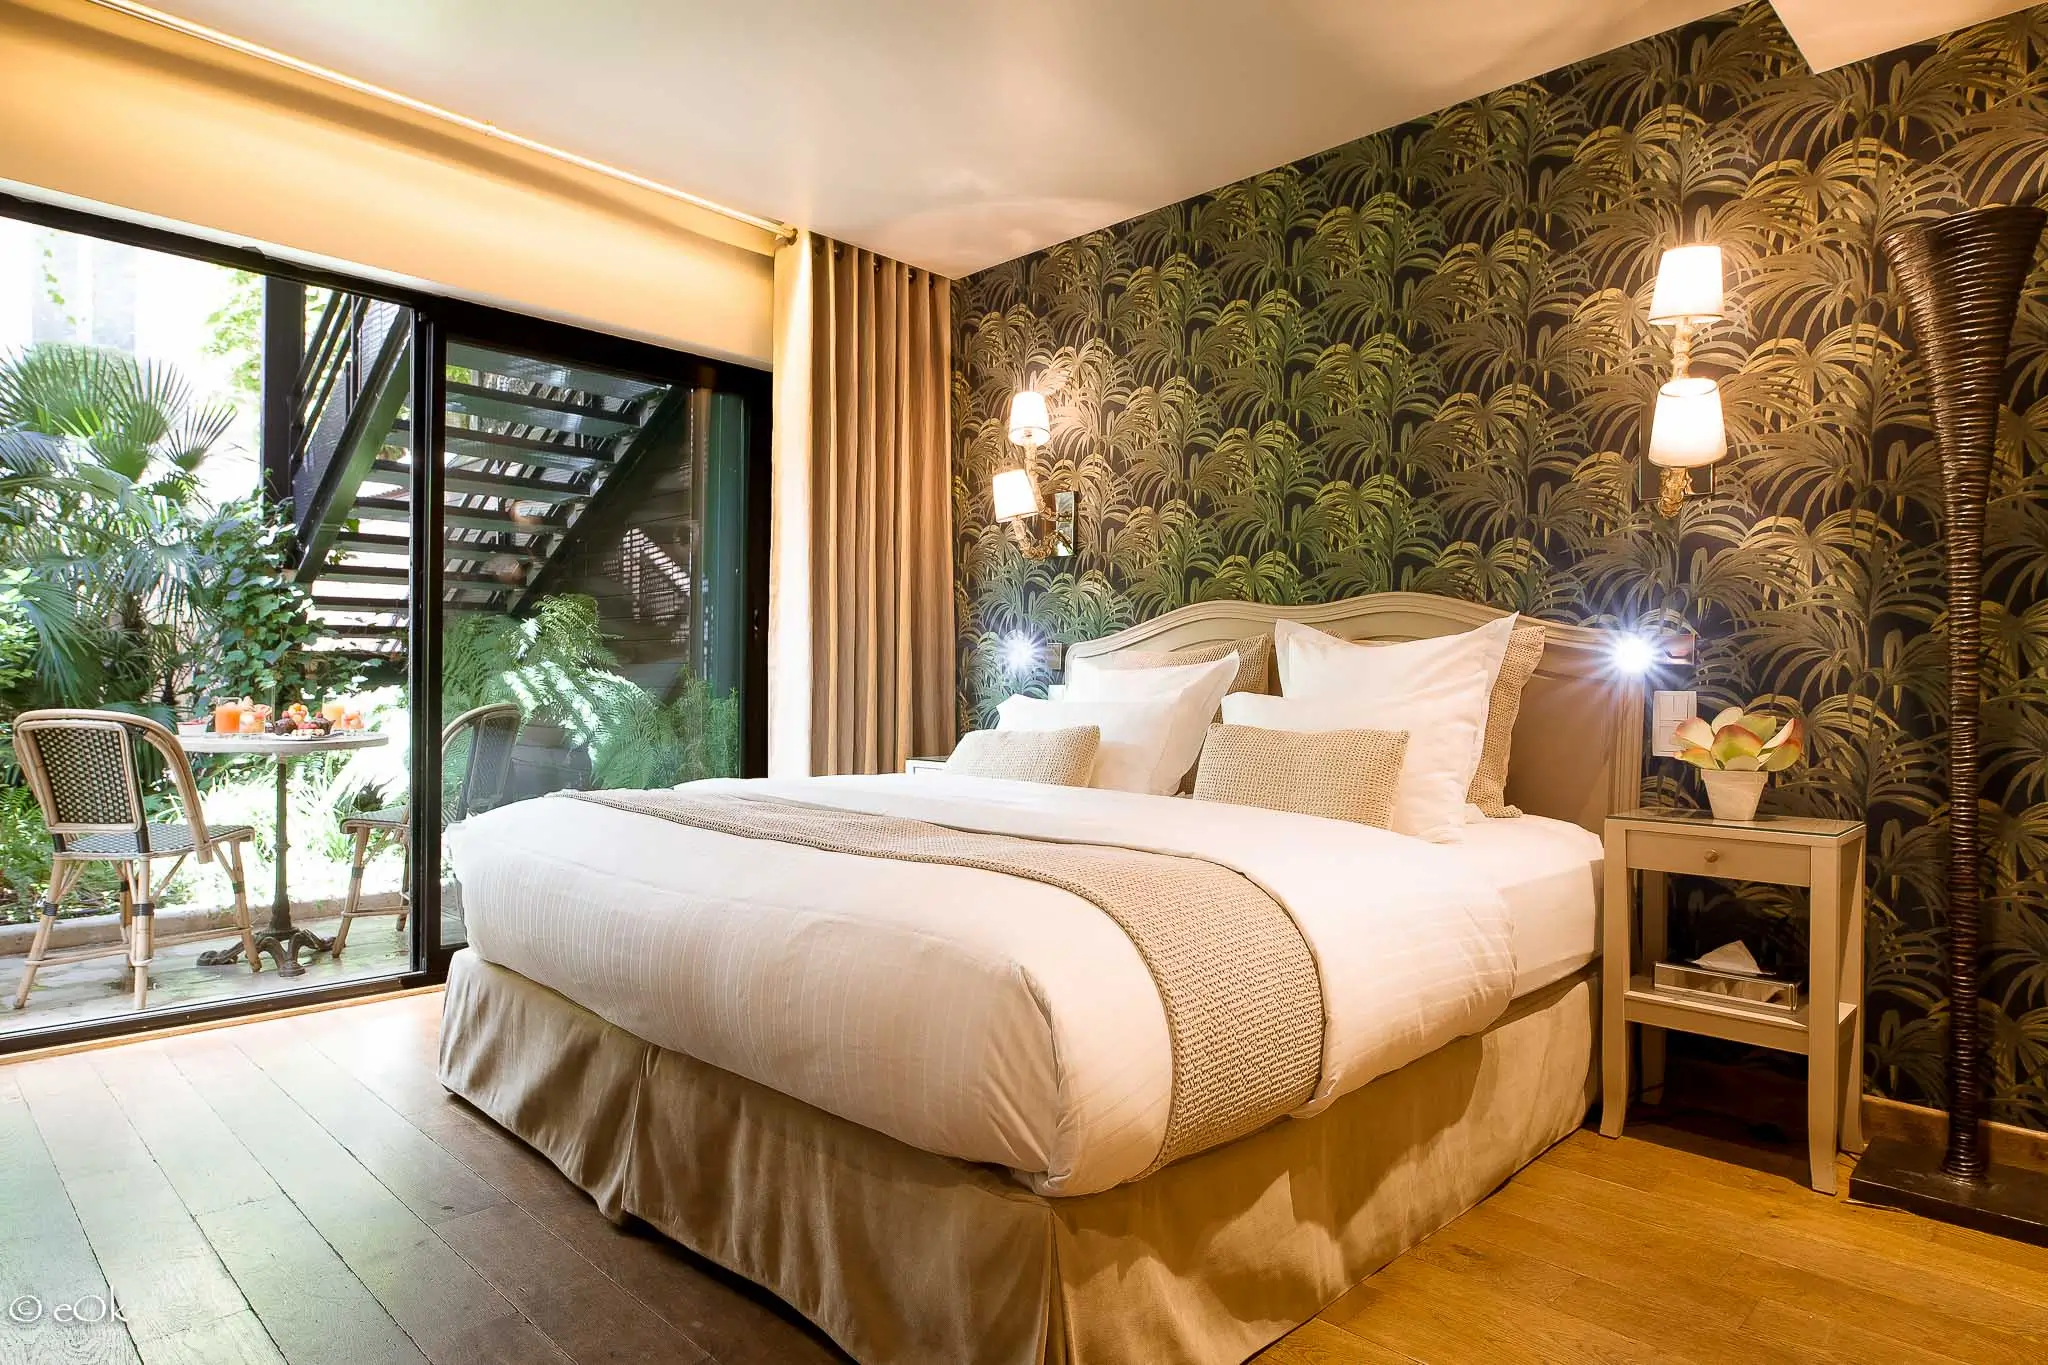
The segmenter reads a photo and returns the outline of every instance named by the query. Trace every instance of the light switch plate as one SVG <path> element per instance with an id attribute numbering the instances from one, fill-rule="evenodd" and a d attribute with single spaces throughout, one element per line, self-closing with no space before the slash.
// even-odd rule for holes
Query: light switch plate
<path id="1" fill-rule="evenodd" d="M 1674 733 L 1676 726 L 1697 714 L 1697 693 L 1693 691 L 1659 691 L 1652 693 L 1652 751 L 1656 756 L 1675 757 L 1683 747 L 1677 740 Z"/>

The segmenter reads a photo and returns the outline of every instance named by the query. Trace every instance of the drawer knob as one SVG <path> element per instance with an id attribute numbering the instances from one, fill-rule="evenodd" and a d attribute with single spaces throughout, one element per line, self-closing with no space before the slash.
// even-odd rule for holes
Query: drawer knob
<path id="1" fill-rule="evenodd" d="M 1719 849 L 1710 847 L 1704 851 L 1704 861 L 1710 864 L 1717 862 L 1721 856 Z"/>

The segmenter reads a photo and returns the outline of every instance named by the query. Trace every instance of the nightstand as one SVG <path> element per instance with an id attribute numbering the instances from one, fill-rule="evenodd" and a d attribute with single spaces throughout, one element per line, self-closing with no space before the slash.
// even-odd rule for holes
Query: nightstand
<path id="1" fill-rule="evenodd" d="M 905 774 L 914 774 L 943 771 L 947 762 L 947 756 L 922 756 L 909 758 L 905 761 L 904 770 Z"/>
<path id="2" fill-rule="evenodd" d="M 1664 1030 L 1673 1029 L 1801 1054 L 1808 1058 L 1808 1129 L 1812 1188 L 1833 1195 L 1837 1148 L 1861 1152 L 1861 1078 L 1865 827 L 1860 822 L 1768 816 L 1749 822 L 1719 822 L 1706 812 L 1643 809 L 1612 816 L 1605 821 L 1605 885 L 1603 930 L 1603 1136 L 1620 1136 L 1629 1092 L 1631 1023 L 1641 1027 L 1645 1094 L 1662 1088 Z M 1666 878 L 1673 873 L 1810 888 L 1808 988 L 1797 1013 L 1774 1012 L 1737 1001 L 1683 997 L 1653 990 L 1650 968 L 1666 951 L 1668 903 Z"/>

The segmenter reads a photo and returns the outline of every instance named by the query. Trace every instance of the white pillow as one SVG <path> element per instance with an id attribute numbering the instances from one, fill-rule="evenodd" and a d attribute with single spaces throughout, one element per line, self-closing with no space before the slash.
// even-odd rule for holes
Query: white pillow
<path id="1" fill-rule="evenodd" d="M 1174 725 L 1173 708 L 1162 702 L 1101 702 L 1049 701 L 1015 694 L 998 707 L 998 730 L 1055 730 L 1087 726 L 1099 729 L 1100 741 L 1088 786 L 1148 793 L 1161 790 L 1153 784 L 1164 763 Z"/>
<path id="2" fill-rule="evenodd" d="M 1210 662 L 1129 669 L 1104 668 L 1078 658 L 1068 673 L 1064 702 L 1143 702 L 1170 706 L 1173 719 L 1167 750 L 1161 757 L 1161 771 L 1150 789 L 1166 795 L 1182 789 L 1183 780 L 1196 765 L 1219 705 L 1238 673 L 1239 654 L 1232 652 Z"/>
<path id="3" fill-rule="evenodd" d="M 1518 615 L 1511 615 L 1469 631 L 1411 641 L 1371 644 L 1346 641 L 1296 622 L 1280 620 L 1275 627 L 1276 663 L 1283 696 L 1307 698 L 1333 696 L 1361 699 L 1390 699 L 1413 691 L 1460 683 L 1475 666 L 1485 671 L 1486 691 L 1473 758 L 1474 772 L 1484 751 L 1486 715 Z"/>
<path id="4" fill-rule="evenodd" d="M 1391 697 L 1369 698 L 1356 696 L 1278 697 L 1239 693 L 1224 697 L 1222 707 L 1225 724 L 1298 731 L 1349 730 L 1406 731 L 1408 738 L 1389 823 L 1391 830 L 1440 843 L 1462 843 L 1467 792 L 1477 760 L 1478 739 L 1483 733 L 1491 685 L 1484 670 L 1475 664 L 1462 678 L 1441 681 Z"/>

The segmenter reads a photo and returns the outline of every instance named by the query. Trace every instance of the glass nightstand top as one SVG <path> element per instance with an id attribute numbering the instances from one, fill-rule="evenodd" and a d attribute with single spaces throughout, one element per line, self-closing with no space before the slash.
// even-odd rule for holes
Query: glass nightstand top
<path id="1" fill-rule="evenodd" d="M 1698 829 L 1710 828 L 1734 831 L 1759 830 L 1791 835 L 1802 835 L 1825 838 L 1843 838 L 1863 828 L 1862 822 L 1786 815 L 1761 815 L 1750 821 L 1725 821 L 1717 819 L 1707 810 L 1689 810 L 1673 808 L 1640 808 L 1617 813 L 1609 818 L 1639 823 L 1672 824 Z"/>

